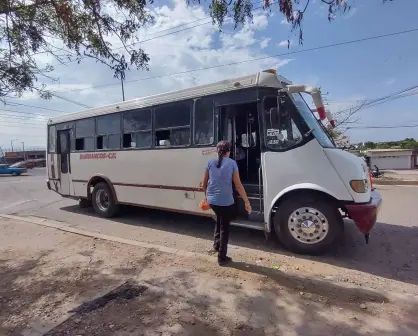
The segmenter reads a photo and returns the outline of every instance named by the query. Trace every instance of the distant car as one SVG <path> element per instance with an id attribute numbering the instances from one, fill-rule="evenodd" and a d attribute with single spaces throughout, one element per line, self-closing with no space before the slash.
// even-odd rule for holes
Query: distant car
<path id="1" fill-rule="evenodd" d="M 28 171 L 24 168 L 20 168 L 10 167 L 6 164 L 0 164 L 0 175 L 4 175 L 7 174 L 15 176 L 18 176 Z"/>

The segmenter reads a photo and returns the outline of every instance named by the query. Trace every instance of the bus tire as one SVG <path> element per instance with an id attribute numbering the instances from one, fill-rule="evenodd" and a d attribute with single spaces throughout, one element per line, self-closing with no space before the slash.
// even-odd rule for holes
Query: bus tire
<path id="1" fill-rule="evenodd" d="M 315 255 L 321 254 L 332 248 L 339 240 L 342 236 L 344 229 L 344 225 L 342 217 L 336 205 L 331 201 L 325 198 L 312 195 L 306 194 L 300 197 L 294 197 L 284 201 L 277 210 L 274 219 L 274 227 L 279 240 L 287 249 L 295 253 Z"/>
<path id="2" fill-rule="evenodd" d="M 92 194 L 92 204 L 94 209 L 97 214 L 103 217 L 110 218 L 116 215 L 119 209 L 118 205 L 115 201 L 115 199 L 111 190 L 107 183 L 103 182 L 99 182 L 94 186 Z"/>

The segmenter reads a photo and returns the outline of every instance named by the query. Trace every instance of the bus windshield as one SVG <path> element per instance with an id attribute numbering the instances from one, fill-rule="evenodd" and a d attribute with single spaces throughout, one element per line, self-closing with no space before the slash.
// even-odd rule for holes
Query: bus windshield
<path id="1" fill-rule="evenodd" d="M 293 93 L 289 95 L 293 98 L 294 103 L 300 114 L 307 124 L 310 129 L 311 129 L 313 134 L 322 147 L 330 148 L 334 148 L 335 146 L 333 142 L 330 138 L 327 133 L 316 118 L 306 102 L 300 93 Z"/>

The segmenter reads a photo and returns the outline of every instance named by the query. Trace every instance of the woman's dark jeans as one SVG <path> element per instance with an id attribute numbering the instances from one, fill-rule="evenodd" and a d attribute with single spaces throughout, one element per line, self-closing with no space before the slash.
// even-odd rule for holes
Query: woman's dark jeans
<path id="1" fill-rule="evenodd" d="M 222 206 L 210 205 L 212 209 L 216 215 L 216 224 L 214 236 L 214 242 L 213 246 L 214 250 L 218 251 L 218 260 L 223 262 L 226 258 L 227 254 L 227 248 L 229 236 L 229 232 L 230 222 L 234 214 L 234 205 L 228 206 Z"/>

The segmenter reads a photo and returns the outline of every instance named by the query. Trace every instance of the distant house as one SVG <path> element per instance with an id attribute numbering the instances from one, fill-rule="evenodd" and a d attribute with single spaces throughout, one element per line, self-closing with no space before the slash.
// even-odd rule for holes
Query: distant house
<path id="1" fill-rule="evenodd" d="M 391 148 L 389 149 L 369 149 L 364 151 L 364 155 L 370 167 L 377 165 L 381 169 L 411 169 L 415 168 L 418 164 L 418 151 L 410 149 Z"/>

